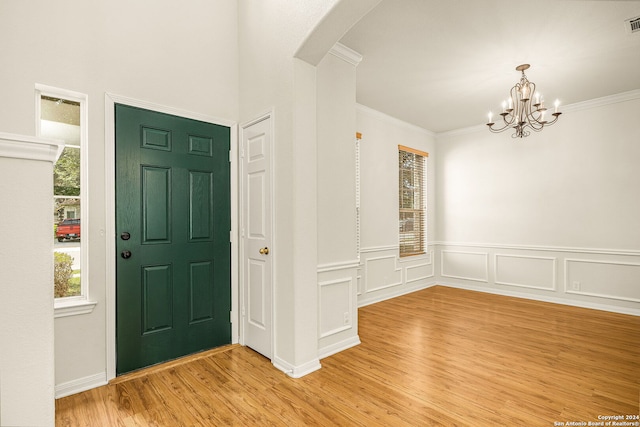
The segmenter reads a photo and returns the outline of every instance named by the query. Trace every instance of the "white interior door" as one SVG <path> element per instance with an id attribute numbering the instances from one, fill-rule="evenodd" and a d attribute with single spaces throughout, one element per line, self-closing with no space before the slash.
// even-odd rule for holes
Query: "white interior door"
<path id="1" fill-rule="evenodd" d="M 242 211 L 241 236 L 243 245 L 242 288 L 243 292 L 241 309 L 244 344 L 271 359 L 272 355 L 272 299 L 272 271 L 273 259 L 272 236 L 271 164 L 271 151 L 272 119 L 270 115 L 242 127 L 241 145 Z"/>

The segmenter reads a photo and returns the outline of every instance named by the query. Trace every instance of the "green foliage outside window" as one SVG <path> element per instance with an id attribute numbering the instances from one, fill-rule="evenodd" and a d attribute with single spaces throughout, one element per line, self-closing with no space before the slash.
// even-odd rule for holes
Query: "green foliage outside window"
<path id="1" fill-rule="evenodd" d="M 59 196 L 80 196 L 80 150 L 76 148 L 72 148 L 66 147 L 63 151 L 54 168 L 54 195 Z"/>
<path id="2" fill-rule="evenodd" d="M 54 252 L 54 294 L 55 298 L 69 296 L 70 279 L 71 279 L 73 273 L 72 268 L 73 258 L 68 254 L 60 252 Z"/>

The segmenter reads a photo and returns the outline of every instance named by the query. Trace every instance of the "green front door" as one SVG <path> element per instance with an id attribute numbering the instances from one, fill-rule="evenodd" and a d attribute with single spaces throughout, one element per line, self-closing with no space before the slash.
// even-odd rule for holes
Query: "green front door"
<path id="1" fill-rule="evenodd" d="M 120 374 L 202 350 L 229 343 L 231 339 L 230 302 L 230 167 L 229 162 L 230 128 L 118 104 L 115 108 L 116 168 L 116 225 L 117 373 Z"/>

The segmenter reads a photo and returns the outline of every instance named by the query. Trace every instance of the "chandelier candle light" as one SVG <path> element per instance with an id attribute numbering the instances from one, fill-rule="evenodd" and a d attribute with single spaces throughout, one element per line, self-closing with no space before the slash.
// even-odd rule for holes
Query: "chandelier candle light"
<path id="1" fill-rule="evenodd" d="M 520 80 L 515 86 L 511 88 L 510 95 L 507 101 L 502 101 L 502 112 L 498 115 L 502 116 L 502 127 L 494 128 L 493 113 L 489 112 L 487 125 L 491 132 L 497 133 L 511 128 L 515 129 L 515 133 L 511 135 L 514 138 L 522 138 L 531 135 L 525 128 L 530 128 L 537 132 L 541 131 L 544 127 L 554 124 L 562 113 L 558 111 L 559 103 L 557 99 L 554 104 L 555 108 L 550 121 L 545 117 L 548 113 L 544 103 L 544 99 L 540 93 L 536 91 L 535 83 L 529 81 L 524 73 L 530 66 L 528 63 L 517 66 L 515 70 L 523 72 Z"/>

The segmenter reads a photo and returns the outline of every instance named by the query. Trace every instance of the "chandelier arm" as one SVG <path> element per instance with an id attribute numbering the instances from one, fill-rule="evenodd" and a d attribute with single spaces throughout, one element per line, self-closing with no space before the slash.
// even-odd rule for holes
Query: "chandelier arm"
<path id="1" fill-rule="evenodd" d="M 521 107 L 518 95 L 519 93 L 519 82 L 510 90 L 510 98 L 513 103 L 513 110 L 511 111 L 512 117 L 509 123 L 513 125 L 513 124 L 517 125 L 520 120 L 521 112 Z"/>
<path id="2" fill-rule="evenodd" d="M 530 127 L 537 132 L 541 131 L 543 128 L 552 125 L 557 121 L 559 116 L 562 113 L 555 113 L 551 115 L 554 116 L 554 119 L 550 121 L 545 121 L 544 123 L 540 123 L 540 126 L 538 127 L 531 125 L 528 126 Z"/>
<path id="3" fill-rule="evenodd" d="M 547 123 L 537 120 L 531 116 L 527 121 L 527 125 L 532 129 L 535 131 L 539 131 L 542 130 Z"/>
<path id="4" fill-rule="evenodd" d="M 556 113 L 553 113 L 552 116 L 554 116 L 554 119 L 546 124 L 548 126 L 553 124 L 557 121 L 559 117 L 562 113 L 560 112 Z"/>
<path id="5" fill-rule="evenodd" d="M 498 133 L 502 132 L 511 126 L 508 124 L 500 128 L 493 128 L 493 125 L 496 123 L 488 123 L 487 126 L 488 126 L 490 131 L 494 133 Z"/>
<path id="6" fill-rule="evenodd" d="M 514 116 L 511 112 L 511 114 L 507 113 L 503 118 L 504 128 L 509 127 L 511 126 L 513 122 Z"/>

